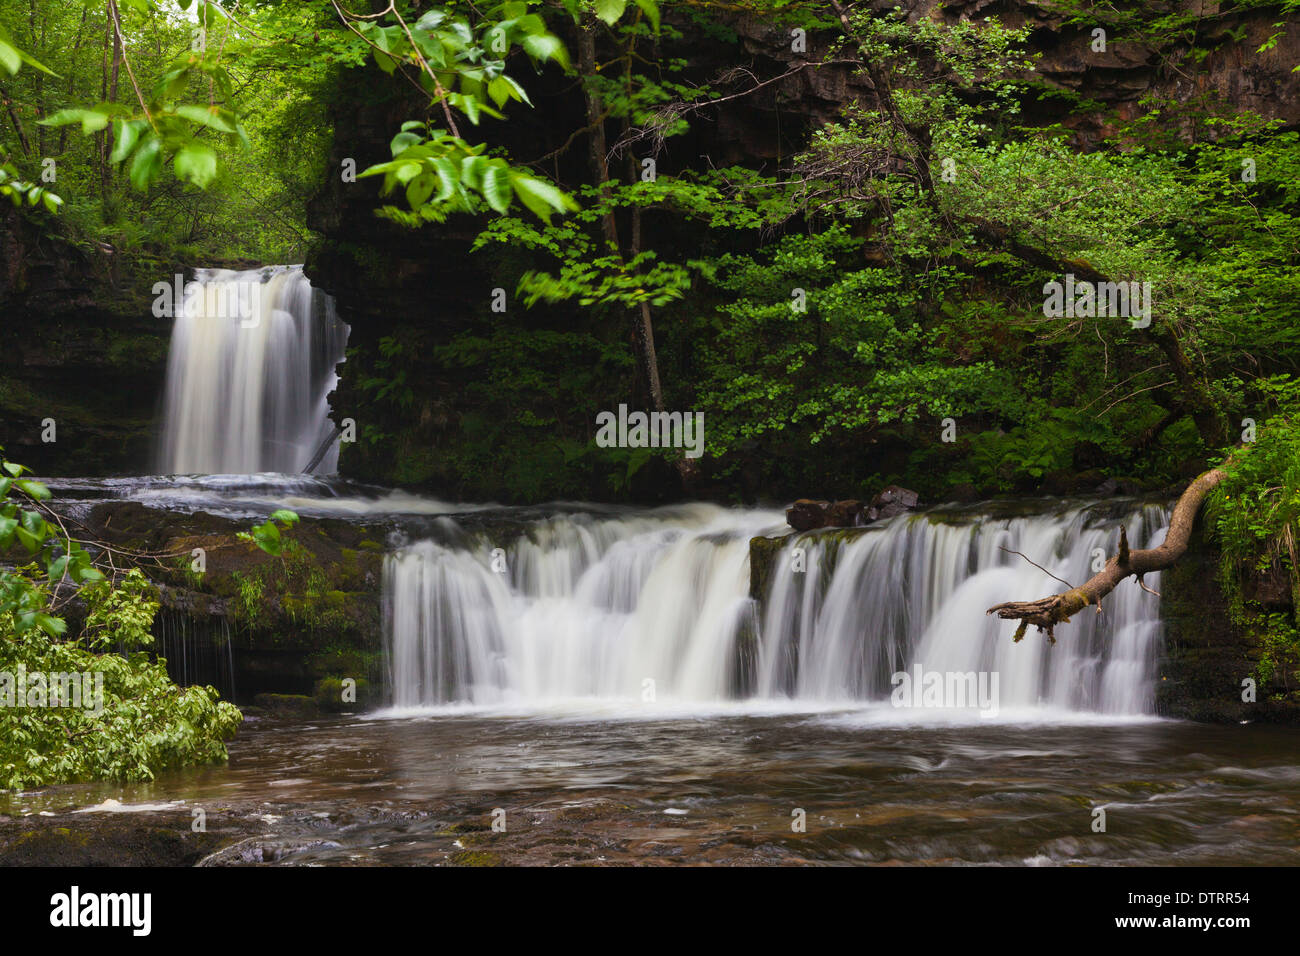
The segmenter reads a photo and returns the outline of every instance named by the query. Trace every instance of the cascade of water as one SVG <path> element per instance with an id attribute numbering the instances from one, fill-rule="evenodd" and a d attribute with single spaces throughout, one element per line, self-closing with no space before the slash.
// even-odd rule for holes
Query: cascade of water
<path id="1" fill-rule="evenodd" d="M 1158 598 L 1128 581 L 1109 598 L 1101 615 L 1085 612 L 1060 629 L 1055 647 L 1038 638 L 1012 644 L 1013 623 L 987 617 L 984 610 L 1000 601 L 1048 593 L 1063 586 L 1011 551 L 1019 551 L 1076 585 L 1091 575 L 1096 556 L 1114 553 L 1121 523 L 1134 547 L 1152 546 L 1163 538 L 1167 512 L 1157 505 L 1135 506 L 1119 517 L 1086 505 L 1029 517 L 995 518 L 985 514 L 907 515 L 862 531 L 817 533 L 789 539 L 773 564 L 760 615 L 749 597 L 749 538 L 781 530 L 780 513 L 698 505 L 627 517 L 570 515 L 538 523 L 507 548 L 455 547 L 423 541 L 387 557 L 385 595 L 393 703 L 400 708 L 455 703 L 528 705 L 573 698 L 660 699 L 713 702 L 744 696 L 826 702 L 888 699 L 895 673 L 919 667 L 931 672 L 997 672 L 1002 705 L 1121 714 L 1149 713 L 1160 634 Z"/>
<path id="2" fill-rule="evenodd" d="M 195 618 L 184 612 L 166 607 L 157 613 L 154 623 L 155 653 L 166 660 L 167 670 L 173 681 L 182 686 L 202 685 L 215 687 L 224 700 L 234 700 L 236 692 L 235 674 L 230 625 L 224 617 L 214 620 Z M 125 650 L 119 646 L 119 654 Z"/>
<path id="3" fill-rule="evenodd" d="M 334 368 L 342 359 L 349 329 L 337 319 L 331 297 L 313 289 L 298 266 L 242 271 L 198 270 L 194 282 L 197 292 L 177 306 L 168 364 L 157 465 L 162 474 L 239 474 L 302 471 L 332 431 L 327 397 L 337 380 Z M 337 444 L 317 464 L 315 471 L 330 474 L 337 469 Z"/>
<path id="4" fill-rule="evenodd" d="M 985 615 L 986 609 L 999 602 L 1054 593 L 1065 586 L 1019 556 L 1029 556 L 1059 579 L 1081 585 L 1117 547 L 1121 524 L 1136 547 L 1154 546 L 1163 540 L 1167 516 L 1160 506 L 1143 506 L 1118 519 L 1103 519 L 1080 507 L 1055 515 L 935 523 L 924 516 L 905 517 L 839 546 L 832 556 L 817 535 L 789 546 L 804 546 L 809 567 L 832 566 L 831 579 L 825 586 L 814 576 L 790 573 L 788 554 L 780 557 L 764 612 L 761 694 L 786 693 L 814 699 L 870 699 L 890 695 L 894 673 L 920 668 L 931 673 L 997 673 L 1001 707 L 1033 707 L 1043 704 L 1068 710 L 1121 714 L 1147 713 L 1153 706 L 1152 676 L 1160 648 L 1159 599 L 1129 581 L 1106 599 L 1101 614 L 1085 611 L 1057 630 L 1053 647 L 1035 633 L 1018 645 L 1011 640 L 1016 624 Z M 1158 575 L 1148 575 L 1146 584 L 1158 591 Z"/>

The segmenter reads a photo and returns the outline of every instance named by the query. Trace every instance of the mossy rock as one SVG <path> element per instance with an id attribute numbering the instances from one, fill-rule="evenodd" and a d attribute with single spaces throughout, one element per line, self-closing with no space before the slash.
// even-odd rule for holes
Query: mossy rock
<path id="1" fill-rule="evenodd" d="M 376 695 L 369 681 L 364 678 L 350 678 L 326 677 L 317 682 L 313 694 L 314 701 L 321 711 L 330 712 L 342 712 L 374 706 Z M 352 680 L 356 683 L 350 688 L 345 688 L 344 680 Z M 349 696 L 355 696 L 355 700 L 345 700 L 345 690 L 350 691 Z"/>
<path id="2" fill-rule="evenodd" d="M 498 854 L 482 850 L 462 850 L 451 855 L 450 862 L 454 866 L 477 867 L 493 867 L 503 865 L 503 860 Z"/>

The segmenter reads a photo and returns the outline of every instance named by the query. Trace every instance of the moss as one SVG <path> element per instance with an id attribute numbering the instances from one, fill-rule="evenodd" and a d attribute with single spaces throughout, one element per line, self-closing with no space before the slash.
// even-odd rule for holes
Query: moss
<path id="1" fill-rule="evenodd" d="M 502 865 L 502 859 L 498 854 L 481 850 L 462 850 L 451 855 L 450 859 L 451 865 L 470 867 L 493 867 Z"/>
<path id="2" fill-rule="evenodd" d="M 313 697 L 320 709 L 326 712 L 342 712 L 372 706 L 375 702 L 375 694 L 369 681 L 364 678 L 341 678 L 334 675 L 319 680 L 314 687 Z M 344 679 L 350 679 L 355 682 L 352 692 L 355 696 L 354 700 L 344 700 Z"/>

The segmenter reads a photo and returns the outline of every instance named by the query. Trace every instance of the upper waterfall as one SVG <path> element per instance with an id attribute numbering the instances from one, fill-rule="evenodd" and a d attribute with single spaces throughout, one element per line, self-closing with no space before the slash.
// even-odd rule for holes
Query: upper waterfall
<path id="1" fill-rule="evenodd" d="M 1109 597 L 1101 613 L 1080 613 L 1050 646 L 1040 634 L 1013 644 L 1014 624 L 984 614 L 996 602 L 1063 587 L 1012 550 L 1021 552 L 1067 582 L 1085 581 L 1098 557 L 1114 552 L 1122 525 L 1137 548 L 1154 545 L 1163 537 L 1167 516 L 1160 505 L 1101 507 L 1075 504 L 1050 513 L 1010 518 L 975 512 L 903 516 L 866 529 L 790 536 L 773 560 L 762 602 L 750 599 L 750 537 L 786 532 L 780 513 L 694 505 L 623 517 L 572 515 L 541 521 L 504 548 L 489 541 L 419 542 L 387 557 L 385 588 L 393 702 L 399 708 L 454 703 L 536 706 L 577 698 L 702 703 L 747 699 L 825 704 L 889 701 L 896 674 L 920 667 L 927 672 L 996 674 L 1001 707 L 1132 715 L 1153 711 L 1153 677 L 1160 647 L 1159 600 L 1130 582 Z"/>
<path id="2" fill-rule="evenodd" d="M 264 472 L 301 473 L 332 432 L 327 397 L 337 381 L 335 367 L 343 358 L 349 328 L 338 320 L 331 297 L 313 288 L 299 266 L 279 266 L 246 271 L 198 270 L 174 312 L 175 320 L 168 363 L 157 464 L 159 473 L 242 474 Z M 331 448 L 312 471 L 329 474 L 337 469 L 337 446 Z"/>

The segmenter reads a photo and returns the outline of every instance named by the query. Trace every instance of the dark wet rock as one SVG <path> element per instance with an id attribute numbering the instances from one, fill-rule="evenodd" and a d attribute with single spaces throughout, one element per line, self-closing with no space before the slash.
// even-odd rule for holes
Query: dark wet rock
<path id="1" fill-rule="evenodd" d="M 254 704 L 271 715 L 300 718 L 309 718 L 319 716 L 320 709 L 315 698 L 302 695 L 263 693 L 254 696 Z"/>
<path id="2" fill-rule="evenodd" d="M 1199 515 L 1185 554 L 1161 575 L 1161 616 L 1165 629 L 1164 654 L 1156 683 L 1156 708 L 1162 715 L 1215 723 L 1259 722 L 1300 724 L 1300 702 L 1281 667 L 1266 681 L 1260 680 L 1257 669 L 1263 653 L 1259 637 L 1249 628 L 1236 623 L 1218 576 L 1220 551 L 1204 537 L 1204 517 Z M 1265 573 L 1262 581 L 1253 576 L 1244 581 L 1243 596 L 1249 602 L 1252 594 L 1281 602 L 1282 594 Z M 1256 680 L 1255 702 L 1242 701 L 1244 679 Z M 1278 611 L 1290 607 L 1279 603 Z"/>
<path id="3" fill-rule="evenodd" d="M 1291 579 L 1287 569 L 1281 562 L 1275 561 L 1265 569 L 1257 571 L 1250 575 L 1243 584 L 1243 600 L 1260 605 L 1264 610 L 1286 612 L 1294 611 L 1295 605 Z"/>
<path id="4" fill-rule="evenodd" d="M 197 861 L 195 865 L 202 867 L 212 867 L 289 862 L 295 855 L 317 850 L 328 850 L 339 849 L 342 845 L 336 841 L 325 839 L 286 839 L 259 836 L 246 839 L 232 846 L 226 847 Z"/>
<path id="5" fill-rule="evenodd" d="M 870 505 L 856 499 L 846 499 L 833 502 L 823 500 L 801 499 L 794 502 L 786 512 L 787 522 L 794 530 L 802 532 L 828 527 L 849 528 L 892 517 L 916 509 L 920 498 L 916 492 L 896 485 L 890 485 L 881 490 L 872 500 Z"/>
<path id="6" fill-rule="evenodd" d="M 241 825 L 237 821 L 220 820 L 209 814 L 207 832 L 194 832 L 191 826 L 192 818 L 188 812 L 183 815 L 150 815 L 150 819 L 142 820 L 135 814 L 127 815 L 92 813 L 61 816 L 56 824 L 49 818 L 32 816 L 0 824 L 0 866 L 192 866 L 230 840 Z"/>
<path id="7" fill-rule="evenodd" d="M 799 499 L 793 503 L 786 513 L 787 521 L 791 527 L 798 531 L 807 531 L 827 526 L 827 513 L 832 504 L 827 501 L 817 501 L 809 499 Z"/>
<path id="8" fill-rule="evenodd" d="M 212 684 L 227 697 L 249 702 L 260 694 L 314 695 L 320 680 L 349 678 L 372 687 L 382 680 L 382 619 L 380 600 L 385 541 L 391 529 L 379 519 L 372 523 L 306 516 L 285 535 L 295 546 L 278 558 L 267 554 L 238 536 L 257 522 L 253 519 L 149 507 L 135 501 L 114 499 L 95 503 L 80 519 L 94 537 L 109 544 L 142 551 L 182 555 L 173 563 L 150 571 L 162 605 L 154 626 L 162 655 L 168 657 L 175 678 L 188 683 Z M 206 570 L 195 574 L 186 556 L 202 548 Z M 85 611 L 74 604 L 69 609 L 74 620 Z"/>
<path id="9" fill-rule="evenodd" d="M 915 509 L 919 502 L 919 495 L 914 491 L 890 484 L 880 491 L 872 500 L 865 512 L 865 518 L 869 521 L 880 520 L 896 516 Z"/>
<path id="10" fill-rule="evenodd" d="M 862 523 L 865 504 L 857 499 L 848 499 L 835 502 L 827 511 L 826 524 L 833 527 L 851 527 Z"/>

